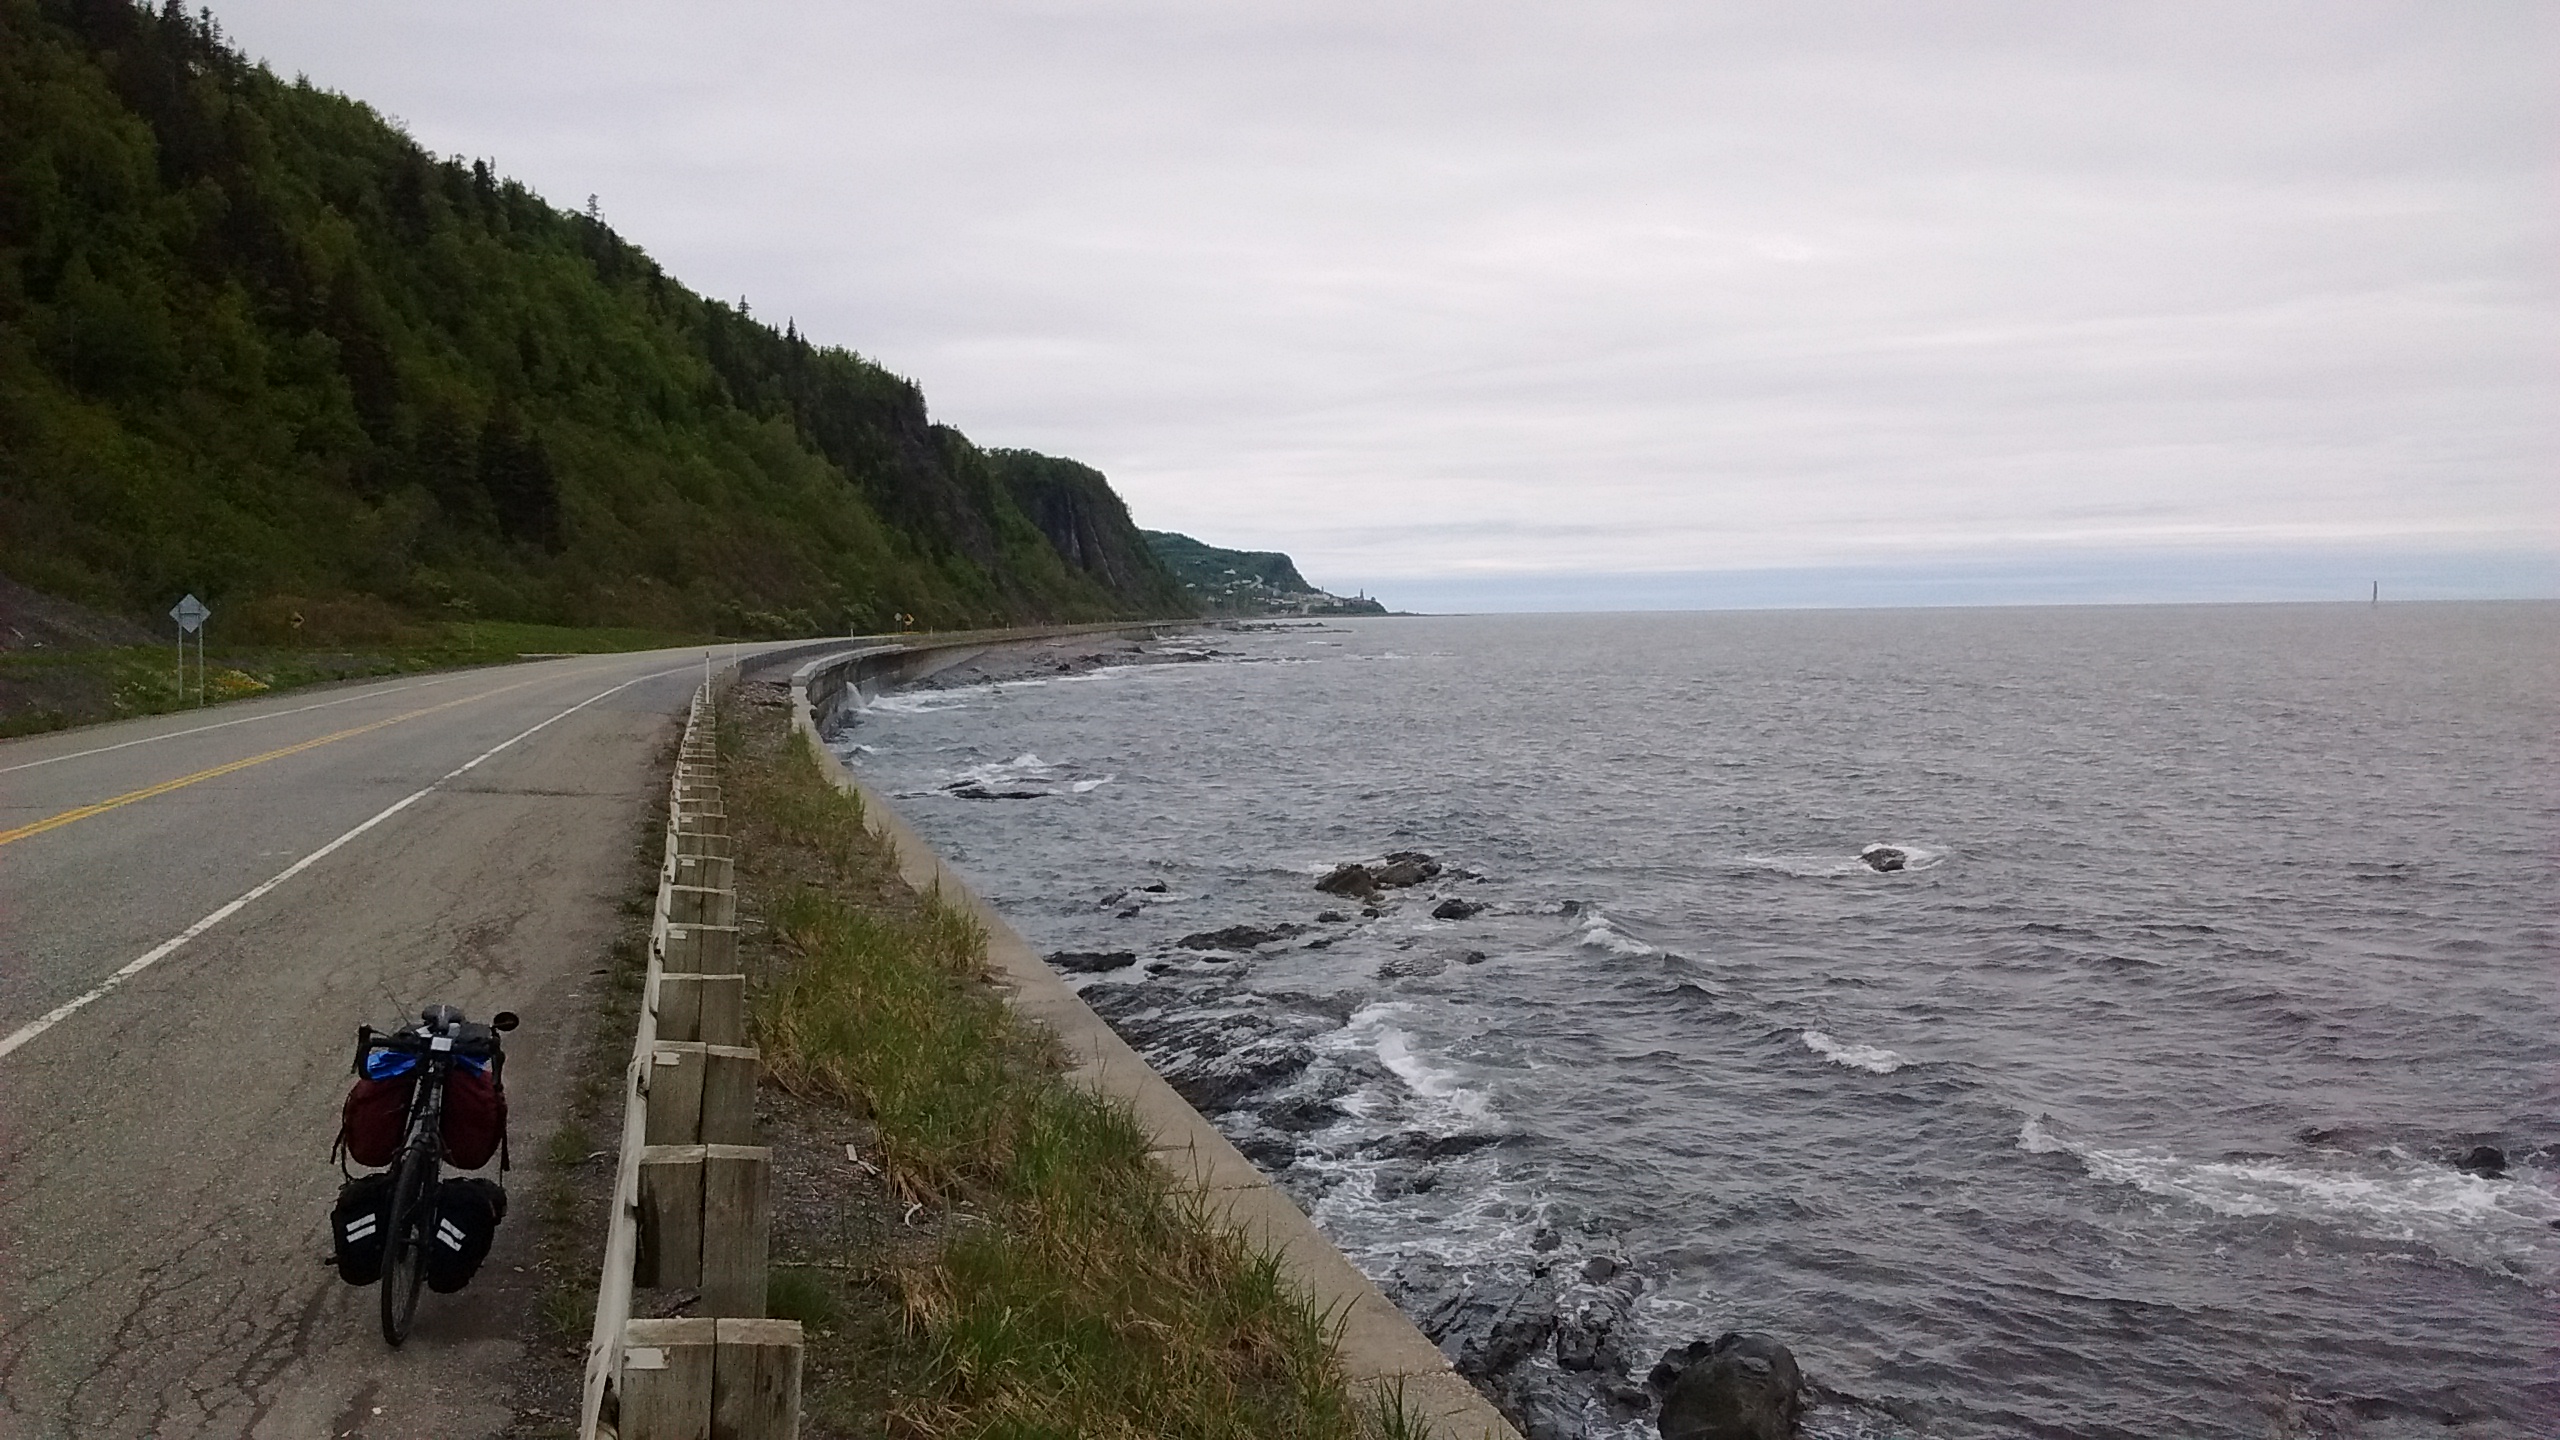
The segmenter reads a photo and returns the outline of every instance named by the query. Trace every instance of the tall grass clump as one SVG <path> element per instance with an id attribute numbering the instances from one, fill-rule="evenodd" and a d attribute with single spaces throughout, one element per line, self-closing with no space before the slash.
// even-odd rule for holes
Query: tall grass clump
<path id="1" fill-rule="evenodd" d="M 815 1262 L 884 1276 L 895 1310 L 870 1343 L 900 1352 L 863 1357 L 878 1414 L 857 1433 L 1018 1440 L 1040 1437 L 1197 1437 L 1201 1440 L 1416 1436 L 1397 1405 L 1355 1397 L 1339 1368 L 1336 1324 L 1290 1284 L 1275 1256 L 1257 1250 L 1150 1157 L 1148 1138 L 1124 1105 L 1065 1082 L 1053 1041 L 1014 1018 L 987 983 L 984 928 L 938 893 L 919 895 L 896 883 L 891 852 L 865 828 L 859 799 L 835 791 L 797 735 L 765 753 L 732 730 L 734 807 L 801 850 L 819 873 L 769 901 L 778 967 L 757 998 L 755 1022 L 768 1078 L 796 1096 L 845 1106 L 870 1123 L 873 1154 L 893 1195 L 931 1216 L 932 1239 L 907 1254 Z"/>

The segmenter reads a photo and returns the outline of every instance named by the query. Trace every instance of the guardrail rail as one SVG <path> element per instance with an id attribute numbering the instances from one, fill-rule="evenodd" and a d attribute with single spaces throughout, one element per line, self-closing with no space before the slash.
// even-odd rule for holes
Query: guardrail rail
<path id="1" fill-rule="evenodd" d="M 692 699 L 669 793 L 665 847 L 651 929 L 643 994 L 624 1086 L 625 1110 L 594 1327 L 586 1353 L 580 1440 L 791 1440 L 798 1431 L 803 1338 L 799 1323 L 765 1318 L 771 1152 L 753 1143 L 758 1052 L 745 1044 L 746 978 L 739 966 L 733 844 L 723 803 L 713 715 L 714 691 L 707 660 L 704 683 Z M 673 1318 L 634 1318 L 632 1308 L 642 1288 L 658 1290 Z"/>

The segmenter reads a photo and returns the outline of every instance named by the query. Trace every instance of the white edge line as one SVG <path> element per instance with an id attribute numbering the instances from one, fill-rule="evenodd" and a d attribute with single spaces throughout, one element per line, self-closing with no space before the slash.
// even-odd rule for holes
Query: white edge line
<path id="1" fill-rule="evenodd" d="M 447 676 L 412 684 L 373 689 L 337 699 L 256 714 L 187 729 L 140 737 L 114 744 L 49 757 L 0 768 L 0 775 L 106 753 L 138 745 L 158 742 L 354 702 L 359 700 L 401 693 L 444 683 L 459 677 Z"/>
<path id="2" fill-rule="evenodd" d="M 4 1058 L 64 1020 L 221 923 L 313 865 L 413 805 L 444 784 L 556 722 L 622 690 L 644 681 L 691 671 L 688 665 L 632 678 L 568 707 L 502 742 L 397 801 L 298 860 L 269 879 L 203 917 L 188 928 L 119 968 L 92 990 L 62 1004 L 0 1040 L 0 1058 Z"/>

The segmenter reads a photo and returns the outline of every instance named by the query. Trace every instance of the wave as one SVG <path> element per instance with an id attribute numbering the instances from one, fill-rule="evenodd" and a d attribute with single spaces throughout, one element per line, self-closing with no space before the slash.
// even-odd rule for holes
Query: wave
<path id="1" fill-rule="evenodd" d="M 1832 1063 L 1877 1074 L 1891 1074 L 1910 1063 L 1905 1057 L 1889 1049 L 1859 1044 L 1842 1044 L 1823 1031 L 1808 1029 L 1801 1033 L 1803 1046 Z"/>
<path id="2" fill-rule="evenodd" d="M 1045 679 L 989 679 L 977 684 L 957 684 L 939 689 L 893 689 L 863 702 L 863 710 L 877 710 L 885 715 L 930 715 L 938 710 L 962 710 L 992 694 L 1003 694 L 1008 689 L 1036 689 L 1050 683 Z"/>
<path id="3" fill-rule="evenodd" d="M 2454 1263 L 2548 1285 L 2560 1274 L 2560 1197 L 2529 1177 L 2487 1180 L 2413 1157 L 2312 1167 L 2266 1159 L 2198 1161 L 2155 1148 L 2107 1148 L 2069 1136 L 2045 1115 L 2027 1118 L 2018 1136 L 2018 1148 L 2032 1154 L 2069 1154 L 2094 1178 L 2233 1218 L 2279 1218 L 2316 1223 L 2374 1241 L 2419 1245 Z"/>
<path id="4" fill-rule="evenodd" d="M 1584 927 L 1573 942 L 1579 947 L 1627 957 L 1640 957 L 1666 954 L 1664 950 L 1623 933 L 1608 917 L 1595 911 L 1584 913 Z"/>
<path id="5" fill-rule="evenodd" d="M 1389 1021 L 1411 1007 L 1403 1002 L 1376 1002 L 1354 1013 L 1339 1033 L 1354 1045 L 1364 1046 L 1417 1097 L 1442 1106 L 1469 1121 L 1480 1122 L 1492 1117 L 1490 1101 L 1483 1093 L 1468 1086 L 1462 1073 L 1418 1047 L 1413 1034 Z"/>
<path id="6" fill-rule="evenodd" d="M 1008 678 L 937 686 L 928 681 L 918 687 L 887 691 L 862 701 L 861 711 L 898 715 L 919 715 L 972 707 L 977 701 L 1017 690 L 1102 681 L 1151 672 L 1179 670 L 1181 665 L 1156 666 L 1138 662 L 1102 665 L 1072 673 Z"/>
<path id="7" fill-rule="evenodd" d="M 1086 794 L 1116 779 L 1116 774 L 1078 775 L 1073 768 L 1045 761 L 1035 753 L 1026 752 L 1010 760 L 967 767 L 952 773 L 934 792 L 961 799 L 1034 799 L 1073 794 Z"/>

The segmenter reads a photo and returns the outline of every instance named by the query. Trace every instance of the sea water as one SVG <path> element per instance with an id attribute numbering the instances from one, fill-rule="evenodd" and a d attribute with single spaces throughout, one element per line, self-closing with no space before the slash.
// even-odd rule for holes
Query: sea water
<path id="1" fill-rule="evenodd" d="M 1360 1265 L 1408 1305 L 1584 1252 L 1620 1257 L 1643 1285 L 1628 1325 L 1637 1378 L 1660 1349 L 1734 1328 L 1774 1333 L 1836 1398 L 1813 1416 L 1815 1433 L 1950 1436 L 2560 1435 L 2560 928 L 2552 901 L 2560 826 L 2560 605 L 2516 604 L 1964 610 L 1386 619 L 1191 636 L 1187 661 L 892 696 L 852 718 L 839 746 L 1038 948 L 1133 955 L 1094 977 L 1151 1055 L 1184 1064 L 1185 1011 L 1276 1015 L 1313 1061 L 1217 1116 Z M 1332 865 L 1420 849 L 1448 868 L 1370 914 L 1312 886 Z M 1308 927 L 1246 955 L 1183 946 L 1183 937 L 1239 923 Z M 2503 1179 L 2452 1164 L 2481 1143 L 2511 1155 Z M 1586 1434 L 1647 1434 L 1645 1423 L 1591 1406 Z M 1859 857 L 1873 843 L 1903 848 L 1907 868 L 1882 874 Z M 1430 918 L 1447 897 L 1486 907 L 1461 921 Z M 1281 1091 L 1321 1100 L 1275 1120 Z"/>

